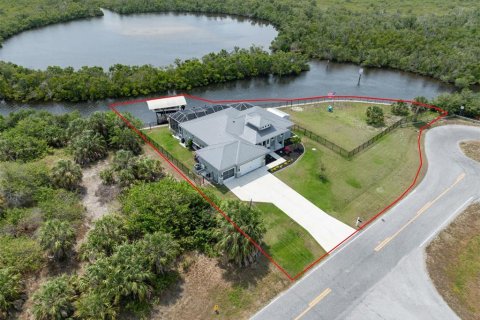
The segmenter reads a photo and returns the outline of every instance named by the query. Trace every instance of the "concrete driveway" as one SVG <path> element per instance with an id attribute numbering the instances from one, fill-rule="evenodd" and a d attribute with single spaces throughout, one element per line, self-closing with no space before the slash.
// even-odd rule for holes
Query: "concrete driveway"
<path id="1" fill-rule="evenodd" d="M 229 180 L 224 183 L 229 189 L 243 201 L 266 202 L 274 204 L 311 234 L 316 241 L 328 252 L 356 230 L 354 229 L 327 214 L 283 182 L 268 172 L 266 166 L 245 175 L 239 178 Z"/>

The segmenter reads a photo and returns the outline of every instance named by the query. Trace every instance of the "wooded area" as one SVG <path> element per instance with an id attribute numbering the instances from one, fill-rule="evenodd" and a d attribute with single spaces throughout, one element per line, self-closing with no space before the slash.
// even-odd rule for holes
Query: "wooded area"
<path id="1" fill-rule="evenodd" d="M 232 53 L 221 53 L 209 55 L 204 59 L 181 62 L 166 68 L 115 66 L 107 71 L 95 67 L 83 68 L 78 71 L 53 67 L 46 71 L 35 71 L 4 63 L 0 63 L 0 97 L 7 100 L 24 101 L 76 101 L 93 100 L 108 97 L 127 97 L 174 89 L 181 90 L 208 84 L 271 74 L 278 75 L 296 74 L 306 69 L 305 60 L 299 53 L 309 58 L 326 59 L 343 62 L 351 62 L 373 67 L 389 67 L 431 76 L 463 88 L 480 83 L 480 5 L 473 1 L 457 6 L 446 5 L 446 1 L 440 1 L 444 10 L 416 13 L 416 4 L 412 2 L 409 9 L 399 12 L 385 10 L 385 6 L 372 1 L 322 4 L 314 0 L 282 0 L 274 1 L 246 0 L 240 4 L 233 0 L 220 1 L 216 0 L 197 1 L 193 0 L 146 1 L 134 0 L 94 0 L 80 2 L 69 0 L 59 3 L 43 0 L 14 2 L 2 0 L 0 4 L 0 37 L 5 38 L 27 29 L 57 22 L 100 15 L 99 6 L 122 14 L 171 11 L 213 13 L 217 14 L 228 13 L 271 22 L 280 33 L 271 46 L 275 52 L 291 52 L 287 54 L 269 55 L 256 49 Z"/>

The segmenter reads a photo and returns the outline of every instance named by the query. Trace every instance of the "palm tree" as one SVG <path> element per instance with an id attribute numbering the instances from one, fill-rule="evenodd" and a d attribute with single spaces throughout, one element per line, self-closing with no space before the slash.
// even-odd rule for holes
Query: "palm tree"
<path id="1" fill-rule="evenodd" d="M 45 222 L 40 229 L 39 234 L 39 238 L 41 247 L 45 250 L 57 260 L 62 259 L 72 248 L 75 243 L 75 234 L 74 230 L 69 222 L 56 219 L 52 219 Z"/>
<path id="2" fill-rule="evenodd" d="M 20 279 L 20 275 L 12 268 L 1 268 L 0 271 L 0 318 L 2 318 L 2 314 L 8 310 L 12 305 L 14 300 L 18 299 L 20 295 L 21 290 Z"/>
<path id="3" fill-rule="evenodd" d="M 117 318 L 118 308 L 113 305 L 109 298 L 102 294 L 96 291 L 88 291 L 80 296 L 80 298 L 76 301 L 75 305 L 76 309 L 75 314 L 76 318 L 87 320 L 112 320 Z"/>
<path id="4" fill-rule="evenodd" d="M 155 276 L 149 269 L 146 257 L 142 255 L 136 244 L 124 244 L 117 247 L 116 253 L 109 257 L 102 257 L 87 267 L 86 271 L 80 282 L 80 287 L 83 291 L 92 290 L 104 294 L 108 301 L 112 301 L 113 306 L 117 306 L 123 298 L 132 298 L 141 301 L 145 301 L 150 295 L 153 289 L 150 284 Z"/>
<path id="5" fill-rule="evenodd" d="M 159 232 L 148 234 L 137 244 L 139 245 L 141 254 L 146 258 L 151 269 L 155 271 L 158 274 L 163 274 L 168 271 L 179 254 L 180 250 L 180 246 L 173 238 L 170 234 Z"/>
<path id="6" fill-rule="evenodd" d="M 52 169 L 51 177 L 54 184 L 59 187 L 64 188 L 68 190 L 72 190 L 77 189 L 82 179 L 82 171 L 79 165 L 76 164 L 70 160 L 59 160 Z"/>
<path id="7" fill-rule="evenodd" d="M 235 228 L 232 224 L 222 217 L 219 222 L 220 227 L 213 233 L 219 240 L 216 246 L 218 250 L 224 253 L 228 260 L 235 262 L 239 266 L 246 266 L 254 262 L 260 250 L 248 239 Z M 239 228 L 258 244 L 262 241 L 263 235 L 266 230 L 260 215 L 260 211 L 254 207 L 252 207 L 239 201 L 226 201 L 221 206 L 222 210 L 234 221 Z"/>
<path id="8" fill-rule="evenodd" d="M 73 140 L 72 144 L 72 148 L 74 159 L 78 164 L 82 165 L 86 165 L 93 162 L 103 158 L 107 155 L 107 145 L 104 138 L 99 134 L 91 130 L 86 130 Z"/>
<path id="9" fill-rule="evenodd" d="M 36 320 L 65 319 L 71 317 L 74 311 L 74 307 L 73 303 L 75 299 L 76 295 L 74 284 L 76 280 L 75 276 L 63 275 L 52 279 L 45 283 L 34 293 L 32 311 Z"/>
<path id="10" fill-rule="evenodd" d="M 87 235 L 87 240 L 82 245 L 80 250 L 82 259 L 87 260 L 92 262 L 104 256 L 108 256 L 112 255 L 116 247 L 127 240 L 127 233 L 124 220 L 121 216 L 113 214 L 108 214 L 95 222 L 94 227 Z"/>

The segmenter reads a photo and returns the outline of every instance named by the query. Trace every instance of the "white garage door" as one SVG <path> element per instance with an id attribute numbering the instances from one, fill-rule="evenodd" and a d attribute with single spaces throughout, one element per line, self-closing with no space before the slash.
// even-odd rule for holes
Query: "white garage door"
<path id="1" fill-rule="evenodd" d="M 264 157 L 261 157 L 246 163 L 240 166 L 238 171 L 237 174 L 238 177 L 246 174 L 254 170 L 263 166 L 263 161 Z"/>

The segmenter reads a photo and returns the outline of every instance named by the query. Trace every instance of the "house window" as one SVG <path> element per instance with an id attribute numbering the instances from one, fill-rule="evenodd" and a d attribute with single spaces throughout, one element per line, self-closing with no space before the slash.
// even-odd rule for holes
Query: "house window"
<path id="1" fill-rule="evenodd" d="M 222 179 L 225 180 L 230 178 L 234 176 L 235 172 L 235 170 L 236 169 L 232 168 L 228 170 L 223 172 L 222 175 Z"/>

